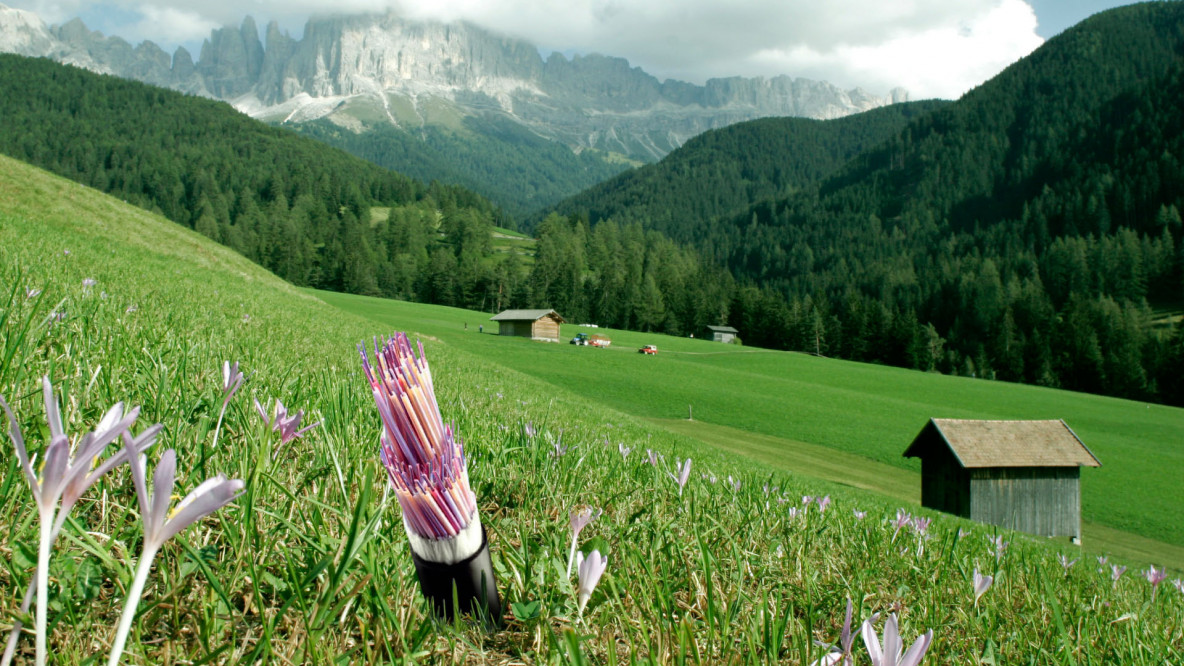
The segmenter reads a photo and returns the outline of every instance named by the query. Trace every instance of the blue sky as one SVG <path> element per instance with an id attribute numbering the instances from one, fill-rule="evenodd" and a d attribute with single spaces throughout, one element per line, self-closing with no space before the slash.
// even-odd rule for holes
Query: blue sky
<path id="1" fill-rule="evenodd" d="M 34 11 L 48 24 L 59 24 L 78 16 L 91 28 L 137 43 L 148 38 L 170 51 L 182 44 L 198 57 L 202 40 L 216 27 L 240 24 L 244 16 L 252 15 L 261 27 L 272 20 L 298 38 L 309 15 L 333 13 L 366 13 L 392 11 L 418 20 L 467 20 L 500 33 L 529 40 L 544 52 L 599 53 L 623 57 L 655 76 L 701 83 L 710 77 L 788 75 L 829 81 L 845 88 L 861 87 L 878 95 L 903 86 L 914 99 L 930 97 L 955 98 L 1030 52 L 1049 38 L 1098 11 L 1129 3 L 1116 0 L 337 0 L 204 0 L 201 4 L 188 0 L 0 0 L 13 7 Z"/>

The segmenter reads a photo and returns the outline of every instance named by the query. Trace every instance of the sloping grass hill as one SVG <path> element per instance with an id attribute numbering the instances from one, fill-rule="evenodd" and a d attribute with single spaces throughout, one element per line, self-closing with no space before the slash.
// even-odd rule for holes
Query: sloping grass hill
<path id="1" fill-rule="evenodd" d="M 154 215 L 6 158 L 0 158 L 0 385 L 32 450 L 41 452 L 48 432 L 37 380 L 48 375 L 61 396 L 66 430 L 73 435 L 94 427 L 106 408 L 120 399 L 144 407 L 136 432 L 157 421 L 166 427 L 149 465 L 168 447 L 177 449 L 179 493 L 220 471 L 248 482 L 242 498 L 166 543 L 146 586 L 124 663 L 813 663 L 823 652 L 813 641 L 836 641 L 847 599 L 852 599 L 856 623 L 876 612 L 897 614 L 905 641 L 933 630 L 927 663 L 1008 662 L 1161 663 L 1177 661 L 1184 648 L 1184 597 L 1167 582 L 1154 588 L 1133 570 L 1115 580 L 1089 560 L 1064 568 L 1048 545 L 1006 533 L 995 543 L 983 527 L 937 517 L 929 524 L 896 514 L 897 505 L 856 490 L 803 480 L 725 455 L 423 335 L 443 413 L 466 441 L 469 471 L 489 533 L 499 591 L 508 608 L 505 627 L 487 631 L 467 622 L 443 625 L 424 613 L 398 514 L 374 448 L 379 421 L 354 348 L 358 341 L 391 332 L 391 326 L 351 316 L 287 285 L 231 252 Z M 142 537 L 127 468 L 120 467 L 84 495 L 56 547 L 50 573 L 50 644 L 57 664 L 92 663 L 106 654 Z M 38 531 L 36 508 L 11 452 L 4 452 L 0 492 L 0 617 L 12 621 L 31 573 Z M 580 547 L 595 545 L 608 555 L 608 569 L 580 618 L 576 611 L 575 579 L 565 574 L 569 512 L 585 504 L 605 510 L 581 535 Z M 286 445 L 258 421 L 251 400 L 303 409 L 321 425 Z M 222 402 L 220 365 L 226 359 L 238 361 L 249 379 L 231 403 L 215 449 L 211 432 Z M 975 570 L 994 576 L 994 585 L 976 602 L 970 589 Z M 668 476 L 677 457 L 694 463 L 683 488 Z M 22 636 L 19 659 L 31 662 L 32 637 Z M 800 498 L 826 494 L 827 509 Z"/>

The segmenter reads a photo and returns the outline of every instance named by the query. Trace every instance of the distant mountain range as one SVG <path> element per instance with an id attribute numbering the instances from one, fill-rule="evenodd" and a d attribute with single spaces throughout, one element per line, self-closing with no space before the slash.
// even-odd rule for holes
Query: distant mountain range
<path id="1" fill-rule="evenodd" d="M 632 163 L 654 162 L 703 131 L 765 116 L 794 116 L 821 119 L 836 118 L 908 99 L 908 93 L 898 88 L 881 97 L 859 89 L 843 90 L 829 83 L 789 77 L 713 79 L 701 86 L 674 80 L 661 81 L 620 58 L 593 54 L 568 59 L 557 52 L 544 59 L 535 44 L 502 37 L 469 23 L 412 22 L 393 14 L 314 18 L 307 23 L 303 38 L 295 39 L 271 22 L 262 33 L 249 16 L 239 27 L 214 30 L 196 58 L 180 47 L 171 56 L 150 40 L 134 46 L 122 39 L 89 30 L 78 18 L 52 28 L 31 12 L 0 6 L 0 51 L 50 59 L 95 71 L 229 102 L 241 111 L 261 120 L 298 126 L 320 120 L 320 127 L 304 126 L 313 136 L 357 153 L 368 146 L 356 136 L 376 131 L 388 149 L 361 155 L 423 180 L 439 179 L 468 186 L 520 214 L 546 206 L 610 176 Z M 558 153 L 539 139 L 566 147 L 571 154 Z M 464 152 L 464 164 L 451 156 Z M 517 182 L 503 181 L 511 173 Z"/>
<path id="2" fill-rule="evenodd" d="M 673 80 L 662 82 L 621 58 L 596 55 L 568 58 L 556 53 L 544 59 L 533 44 L 496 35 L 469 23 L 412 22 L 394 14 L 314 18 L 306 25 L 304 37 L 296 40 L 270 23 L 262 39 L 253 18 L 246 18 L 240 27 L 214 30 L 196 62 L 187 50 L 179 47 L 171 57 L 149 40 L 133 47 L 124 40 L 88 30 L 78 18 L 58 27 L 48 27 L 33 13 L 0 6 L 0 52 L 47 57 L 84 68 L 226 101 L 256 118 L 294 123 L 326 117 L 357 131 L 381 122 L 408 129 L 457 121 L 455 117 L 496 113 L 516 120 L 543 137 L 558 140 L 574 148 L 592 148 L 616 152 L 641 161 L 653 161 L 704 130 L 765 116 L 838 117 L 907 99 L 907 92 L 897 89 L 882 97 L 857 89 L 846 91 L 824 82 L 788 77 L 711 79 L 704 87 Z"/>

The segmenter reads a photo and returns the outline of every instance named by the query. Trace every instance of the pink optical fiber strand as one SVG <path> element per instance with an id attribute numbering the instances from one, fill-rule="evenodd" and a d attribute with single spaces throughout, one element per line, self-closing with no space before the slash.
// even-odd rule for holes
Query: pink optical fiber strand
<path id="1" fill-rule="evenodd" d="M 397 333 L 381 345 L 375 340 L 373 364 L 361 344 L 359 351 L 383 424 L 380 446 L 380 458 L 386 468 L 407 522 L 413 531 L 424 538 L 443 539 L 453 537 L 469 525 L 476 513 L 476 500 L 469 484 L 462 443 L 443 422 L 435 399 L 431 373 L 420 343 L 416 354 L 404 333 Z"/>

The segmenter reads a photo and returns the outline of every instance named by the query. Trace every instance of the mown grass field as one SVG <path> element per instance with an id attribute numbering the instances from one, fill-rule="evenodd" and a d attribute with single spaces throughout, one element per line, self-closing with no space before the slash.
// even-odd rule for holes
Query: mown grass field
<path id="1" fill-rule="evenodd" d="M 924 663 L 1177 663 L 1184 652 L 1184 596 L 1168 581 L 1154 589 L 1134 567 L 1116 580 L 1089 557 L 1063 568 L 1057 546 L 1009 533 L 998 550 L 985 527 L 935 515 L 927 528 L 892 526 L 901 502 L 851 487 L 783 472 L 677 434 L 588 397 L 597 387 L 560 387 L 512 369 L 456 341 L 464 334 L 478 345 L 504 343 L 449 311 L 377 321 L 343 312 L 276 279 L 227 250 L 151 214 L 0 156 L 0 392 L 12 405 L 30 450 L 40 452 L 48 432 L 38 381 L 48 375 L 61 396 L 66 431 L 74 435 L 94 427 L 106 408 L 120 400 L 144 407 L 134 432 L 160 421 L 163 439 L 148 455 L 150 468 L 166 447 L 177 449 L 179 494 L 219 471 L 248 482 L 242 498 L 165 543 L 149 579 L 123 663 L 593 663 L 810 664 L 824 652 L 814 641 L 837 641 L 846 600 L 854 601 L 856 624 L 877 612 L 898 614 L 906 643 L 930 629 L 935 637 Z M 443 414 L 462 436 L 507 615 L 503 628 L 441 623 L 424 611 L 398 512 L 376 452 L 377 414 L 354 345 L 400 327 L 422 333 Z M 106 657 L 143 536 L 131 482 L 122 465 L 84 494 L 52 555 L 49 616 L 54 664 L 90 664 Z M 38 511 L 7 442 L 0 457 L 0 623 L 10 626 L 34 566 Z M 566 574 L 570 512 L 584 505 L 605 510 L 581 535 L 580 547 L 596 544 L 608 555 L 608 568 L 581 619 L 576 612 L 575 578 Z M 305 410 L 322 425 L 286 445 L 261 425 L 251 400 Z M 239 361 L 248 381 L 231 402 L 216 449 L 211 434 L 222 398 L 220 369 L 223 360 Z M 682 363 L 674 353 L 644 360 L 633 352 L 586 349 L 599 361 Z M 995 576 L 994 585 L 976 603 L 971 588 L 975 569 Z M 694 463 L 683 490 L 668 476 L 678 457 Z M 26 633 L 19 643 L 18 661 L 32 662 L 33 640 Z M 498 354 L 535 354 L 540 346 L 494 347 Z M 802 504 L 802 496 L 829 495 L 829 510 Z M 649 465 L 646 448 L 662 458 Z M 856 663 L 869 663 L 860 645 Z"/>
<path id="2" fill-rule="evenodd" d="M 1083 515 L 1089 523 L 1164 543 L 1162 548 L 1146 553 L 1147 544 L 1140 542 L 1139 552 L 1160 556 L 1184 568 L 1184 505 L 1179 485 L 1184 476 L 1184 410 L 1059 390 L 933 374 L 644 333 L 602 330 L 614 340 L 607 350 L 498 337 L 496 322 L 485 327 L 486 336 L 474 335 L 478 322 L 490 324 L 481 313 L 341 294 L 317 293 L 321 298 L 350 312 L 396 326 L 409 327 L 629 414 L 649 419 L 685 419 L 691 413 L 696 421 L 737 430 L 732 451 L 756 454 L 761 461 L 810 475 L 809 467 L 794 462 L 802 444 L 839 451 L 857 479 L 862 473 L 880 478 L 882 466 L 914 472 L 904 486 L 876 488 L 895 497 L 919 499 L 919 461 L 900 456 L 929 418 L 1021 419 L 1064 419 L 1103 463 L 1102 468 L 1082 470 Z M 1104 530 L 1089 548 L 1115 552 L 1123 550 L 1125 537 Z M 655 343 L 661 352 L 654 358 L 636 353 L 638 346 Z M 768 438 L 777 438 L 785 448 L 784 456 L 776 456 Z M 565 340 L 585 328 L 563 326 Z M 813 475 L 834 480 L 840 469 Z M 681 433 L 694 436 L 694 429 L 680 428 Z"/>

